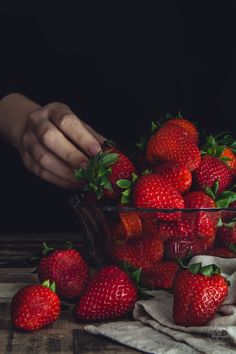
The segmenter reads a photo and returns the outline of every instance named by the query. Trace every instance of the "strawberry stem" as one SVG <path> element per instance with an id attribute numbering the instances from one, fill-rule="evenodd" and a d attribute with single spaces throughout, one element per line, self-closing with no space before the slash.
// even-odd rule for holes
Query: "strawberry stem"
<path id="1" fill-rule="evenodd" d="M 53 250 L 54 252 L 54 248 L 49 246 L 44 242 L 43 243 L 43 251 L 42 252 L 44 256 L 50 254 Z"/>

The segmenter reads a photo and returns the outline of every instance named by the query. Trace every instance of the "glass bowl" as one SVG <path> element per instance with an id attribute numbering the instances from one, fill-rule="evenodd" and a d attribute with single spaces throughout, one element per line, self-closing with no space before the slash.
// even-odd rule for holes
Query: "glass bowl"
<path id="1" fill-rule="evenodd" d="M 189 258 L 195 255 L 204 254 L 208 254 L 224 256 L 220 250 L 224 249 L 228 249 L 228 257 L 234 257 L 234 253 L 227 248 L 232 241 L 229 242 L 221 235 L 226 222 L 230 222 L 230 227 L 235 224 L 233 222 L 236 218 L 236 208 L 213 208 L 191 209 L 140 209 L 133 207 L 125 207 L 102 205 L 84 205 L 77 194 L 70 199 L 70 205 L 76 213 L 81 226 L 88 258 L 90 264 L 96 266 L 125 261 L 135 267 L 148 268 L 153 261 L 157 262 Z"/>

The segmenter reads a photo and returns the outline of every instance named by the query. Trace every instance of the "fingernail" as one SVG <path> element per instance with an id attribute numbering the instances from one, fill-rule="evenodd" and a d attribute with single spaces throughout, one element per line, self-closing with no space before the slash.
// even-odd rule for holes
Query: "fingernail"
<path id="1" fill-rule="evenodd" d="M 91 155 L 95 155 L 99 153 L 101 150 L 101 146 L 98 144 L 94 144 L 90 146 L 89 150 L 91 154 Z"/>

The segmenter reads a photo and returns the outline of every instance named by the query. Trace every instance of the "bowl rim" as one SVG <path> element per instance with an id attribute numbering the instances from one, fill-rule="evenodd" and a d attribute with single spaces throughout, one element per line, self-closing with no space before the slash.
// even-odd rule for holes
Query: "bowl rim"
<path id="1" fill-rule="evenodd" d="M 131 206 L 116 206 L 101 204 L 85 205 L 81 199 L 78 195 L 73 195 L 71 200 L 72 204 L 76 207 L 85 208 L 96 210 L 107 211 L 112 212 L 144 212 L 152 214 L 153 213 L 157 213 L 164 212 L 162 213 L 184 212 L 188 213 L 195 212 L 208 212 L 215 213 L 223 211 L 230 212 L 236 212 L 236 207 L 232 208 L 233 207 L 219 208 L 139 208 Z"/>

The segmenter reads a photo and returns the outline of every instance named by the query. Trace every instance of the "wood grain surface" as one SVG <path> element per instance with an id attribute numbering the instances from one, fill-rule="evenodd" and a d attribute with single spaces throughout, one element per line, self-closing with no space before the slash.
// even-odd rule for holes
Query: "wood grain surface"
<path id="1" fill-rule="evenodd" d="M 42 241 L 46 241 L 51 245 L 62 248 L 66 241 L 79 242 L 83 243 L 80 235 L 74 234 L 36 234 L 0 235 L 0 354 L 10 353 L 23 354 L 34 354 L 61 353 L 65 354 L 80 353 L 80 354 L 107 353 L 113 354 L 118 353 L 124 353 L 131 354 L 140 352 L 114 342 L 103 337 L 90 335 L 83 329 L 86 324 L 78 324 L 73 317 L 73 304 L 66 303 L 62 308 L 62 313 L 59 320 L 47 328 L 32 332 L 22 332 L 12 328 L 10 314 L 10 304 L 12 296 L 21 288 L 25 285 L 39 283 L 35 271 L 35 266 L 25 265 L 24 258 L 41 249 Z"/>

